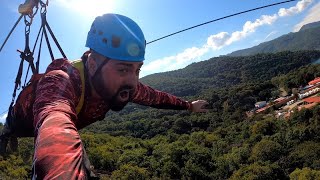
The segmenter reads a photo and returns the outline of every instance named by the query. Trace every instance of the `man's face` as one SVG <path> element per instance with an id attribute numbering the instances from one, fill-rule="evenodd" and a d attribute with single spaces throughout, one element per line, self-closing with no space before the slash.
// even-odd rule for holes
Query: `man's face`
<path id="1" fill-rule="evenodd" d="M 100 93 L 108 104 L 110 104 L 110 108 L 115 111 L 118 111 L 124 108 L 124 107 L 129 101 L 131 99 L 136 87 L 137 87 L 138 83 L 140 69 L 143 64 L 142 62 L 133 62 L 113 60 L 111 58 L 102 68 L 99 75 L 99 80 L 103 89 L 103 94 Z"/>

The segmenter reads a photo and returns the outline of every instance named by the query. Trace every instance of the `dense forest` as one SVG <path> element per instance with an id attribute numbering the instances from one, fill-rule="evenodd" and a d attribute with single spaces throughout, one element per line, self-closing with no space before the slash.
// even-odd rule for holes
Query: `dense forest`
<path id="1" fill-rule="evenodd" d="M 320 179 L 320 106 L 310 109 L 296 110 L 289 119 L 277 119 L 271 114 L 261 114 L 250 117 L 245 116 L 245 112 L 253 108 L 256 101 L 269 100 L 279 97 L 281 93 L 280 88 L 288 94 L 295 88 L 306 85 L 311 80 L 320 75 L 320 65 L 311 63 L 320 58 L 320 51 L 305 51 L 291 52 L 287 51 L 273 54 L 259 54 L 251 56 L 237 57 L 224 56 L 197 63 L 192 64 L 183 69 L 164 73 L 155 74 L 142 78 L 141 81 L 155 88 L 181 96 L 187 100 L 206 99 L 210 102 L 211 111 L 207 113 L 191 113 L 187 111 L 160 110 L 138 105 L 130 104 L 120 113 L 108 112 L 105 119 L 97 122 L 82 130 L 81 137 L 91 162 L 101 179 L 267 179 Z M 0 177 L 4 179 L 24 179 L 30 176 L 33 150 L 33 138 L 20 138 L 18 152 L 12 152 L 0 157 Z"/>

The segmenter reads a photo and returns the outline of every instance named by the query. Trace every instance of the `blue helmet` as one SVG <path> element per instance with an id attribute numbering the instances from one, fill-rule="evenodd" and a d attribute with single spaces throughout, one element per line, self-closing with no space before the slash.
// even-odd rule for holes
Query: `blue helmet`
<path id="1" fill-rule="evenodd" d="M 117 14 L 104 14 L 104 15 L 96 17 L 87 36 L 86 47 L 88 47 L 100 54 L 106 57 L 117 60 L 139 62 L 144 60 L 146 44 L 145 38 L 143 33 L 139 26 L 131 19 L 125 16 Z"/>

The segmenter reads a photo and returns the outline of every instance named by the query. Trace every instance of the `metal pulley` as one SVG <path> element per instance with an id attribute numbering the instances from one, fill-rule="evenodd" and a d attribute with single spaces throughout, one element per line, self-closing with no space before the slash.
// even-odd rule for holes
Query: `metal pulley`
<path id="1" fill-rule="evenodd" d="M 39 0 L 26 0 L 24 4 L 20 4 L 18 8 L 19 13 L 23 15 L 27 15 L 31 17 L 33 16 L 33 9 L 34 7 L 38 8 Z"/>

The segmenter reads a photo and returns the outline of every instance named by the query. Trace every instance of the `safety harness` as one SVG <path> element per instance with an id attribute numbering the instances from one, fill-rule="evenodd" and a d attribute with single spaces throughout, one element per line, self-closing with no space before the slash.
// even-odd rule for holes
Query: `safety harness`
<path id="1" fill-rule="evenodd" d="M 33 125 L 31 120 L 25 119 L 21 122 L 17 121 L 15 117 L 20 115 L 14 113 L 14 109 L 29 109 L 34 100 L 34 94 L 37 84 L 39 80 L 42 76 L 42 74 L 39 74 L 39 68 L 41 53 L 43 39 L 44 37 L 52 60 L 53 61 L 55 59 L 52 50 L 49 39 L 48 32 L 63 57 L 67 58 L 50 27 L 46 19 L 47 8 L 48 4 L 48 0 L 47 0 L 45 4 L 42 0 L 26 0 L 24 4 L 20 4 L 18 10 L 21 15 L 16 22 L 6 38 L 0 49 L 0 53 L 3 48 L 14 30 L 21 20 L 24 17 L 25 31 L 25 46 L 24 50 L 17 50 L 20 54 L 20 58 L 21 58 L 16 78 L 15 83 L 14 89 L 12 95 L 12 99 L 8 109 L 8 114 L 5 125 L 1 134 L 0 133 L 0 137 L 4 136 L 4 134 L 11 134 L 10 132 L 14 131 L 17 137 L 28 137 L 33 136 Z M 41 19 L 41 25 L 37 35 L 35 43 L 31 51 L 30 46 L 29 38 L 32 22 L 38 11 L 40 11 Z M 21 80 L 23 72 L 24 62 L 26 61 L 28 64 L 28 68 L 25 77 L 24 83 L 21 87 Z M 34 53 L 38 44 L 39 44 L 38 49 L 37 61 L 34 64 Z M 24 131 L 20 132 L 19 133 L 19 129 L 13 129 L 16 127 L 23 126 L 24 124 L 27 129 L 20 129 Z M 17 90 L 19 90 L 22 86 L 22 89 L 16 102 L 15 102 Z M 21 117 L 32 117 L 34 116 L 25 116 L 32 112 L 23 112 Z M 33 74 L 27 84 L 28 75 L 31 68 L 32 74 Z M 77 68 L 81 68 L 82 75 L 83 73 L 83 66 L 77 64 Z M 27 101 L 23 103 L 19 101 Z"/>
<path id="2" fill-rule="evenodd" d="M 52 61 L 55 60 L 51 47 L 47 31 L 49 32 L 52 38 L 63 57 L 63 58 L 67 59 L 62 49 L 54 35 L 46 19 L 48 0 L 45 4 L 42 0 L 26 0 L 25 3 L 19 6 L 19 12 L 21 15 L 9 33 L 1 47 L 0 53 L 12 33 L 22 18 L 24 16 L 25 28 L 25 47 L 24 51 L 18 50 L 21 60 L 15 82 L 15 85 L 12 96 L 12 100 L 9 107 L 6 122 L 0 134 L 0 154 L 4 154 L 6 152 L 8 141 L 11 149 L 16 152 L 18 144 L 17 137 L 34 137 L 33 116 L 32 110 L 36 95 L 35 93 L 39 81 L 44 74 L 39 74 L 39 67 L 43 38 L 44 36 Z M 82 108 L 84 102 L 85 86 L 85 74 L 84 63 L 82 59 L 74 61 L 70 63 L 79 71 L 82 85 L 80 100 L 76 107 L 77 114 L 79 114 Z M 41 25 L 34 45 L 32 51 L 30 50 L 29 41 L 30 28 L 33 20 L 39 9 L 40 5 L 41 19 Z M 93 170 L 88 157 L 83 147 L 84 156 L 83 159 L 83 163 L 86 169 L 89 179 L 95 179 L 96 177 L 92 170 Z M 15 100 L 17 90 L 21 87 L 21 79 L 23 71 L 23 64 L 26 60 L 29 64 L 26 74 L 24 84 L 20 93 L 16 101 Z M 35 65 L 33 56 L 39 39 L 40 38 L 37 60 Z M 28 83 L 26 83 L 30 68 L 33 74 Z"/>

